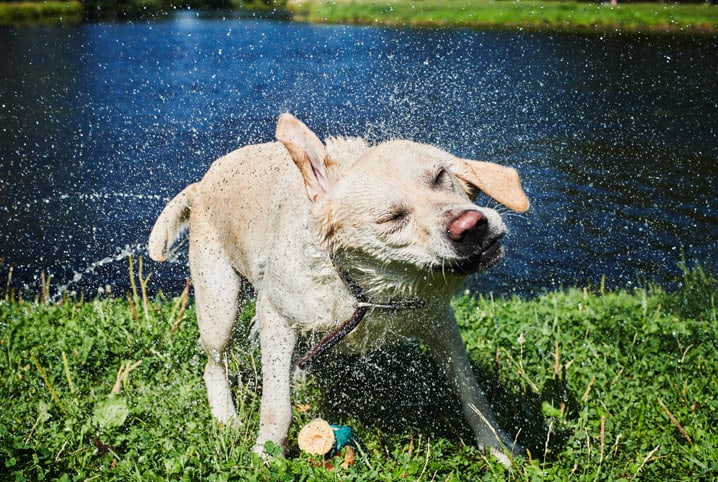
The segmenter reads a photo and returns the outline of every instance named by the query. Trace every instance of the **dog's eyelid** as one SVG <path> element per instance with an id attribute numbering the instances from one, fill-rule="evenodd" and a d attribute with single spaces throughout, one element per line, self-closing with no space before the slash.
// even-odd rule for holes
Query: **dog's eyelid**
<path id="1" fill-rule="evenodd" d="M 448 170 L 445 167 L 441 166 L 433 171 L 430 178 L 432 187 L 436 188 L 440 188 L 448 185 L 450 181 L 450 175 Z"/>
<path id="2" fill-rule="evenodd" d="M 405 220 L 409 216 L 410 212 L 409 208 L 405 206 L 401 205 L 391 207 L 377 216 L 377 224 L 384 224 L 392 222 L 395 223 Z"/>

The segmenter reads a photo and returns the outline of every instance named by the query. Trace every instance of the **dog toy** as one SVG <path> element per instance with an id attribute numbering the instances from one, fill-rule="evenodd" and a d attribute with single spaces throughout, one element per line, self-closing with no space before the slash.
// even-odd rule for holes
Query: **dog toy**
<path id="1" fill-rule="evenodd" d="M 322 419 L 318 418 L 311 421 L 302 428 L 298 436 L 298 441 L 300 449 L 306 453 L 331 457 L 335 455 L 344 447 L 352 448 L 363 448 L 363 445 L 350 427 L 330 424 Z"/>

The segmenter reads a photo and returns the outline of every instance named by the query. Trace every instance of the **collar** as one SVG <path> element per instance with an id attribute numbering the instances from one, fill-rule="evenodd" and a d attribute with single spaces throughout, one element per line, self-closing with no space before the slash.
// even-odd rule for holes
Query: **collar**
<path id="1" fill-rule="evenodd" d="M 371 302 L 365 290 L 344 270 L 337 269 L 338 274 L 356 300 L 354 304 L 355 310 L 352 316 L 326 335 L 298 361 L 298 366 L 303 369 L 309 365 L 326 351 L 338 343 L 359 325 L 369 309 L 380 309 L 395 312 L 407 309 L 417 309 L 425 306 L 425 300 L 418 298 L 400 299 L 390 300 L 384 303 L 377 303 Z"/>

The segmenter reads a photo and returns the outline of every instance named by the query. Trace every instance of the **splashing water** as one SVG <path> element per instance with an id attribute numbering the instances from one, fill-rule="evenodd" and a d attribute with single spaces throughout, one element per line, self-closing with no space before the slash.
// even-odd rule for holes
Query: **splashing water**
<path id="1" fill-rule="evenodd" d="M 127 245 L 123 248 L 119 250 L 116 254 L 105 257 L 92 263 L 81 271 L 75 271 L 71 280 L 55 288 L 55 292 L 51 298 L 54 302 L 61 298 L 66 294 L 73 296 L 78 294 L 71 290 L 73 286 L 82 281 L 83 277 L 87 275 L 95 274 L 98 268 L 109 264 L 126 260 L 131 257 L 136 257 L 145 250 L 144 246 L 139 244 L 134 246 Z M 98 293 L 108 293 L 112 291 L 111 285 L 98 286 Z"/>
<path id="2" fill-rule="evenodd" d="M 668 284 L 678 275 L 681 252 L 714 271 L 718 265 L 714 241 L 718 236 L 718 131 L 718 85 L 714 81 L 718 54 L 710 37 L 575 35 L 305 25 L 261 20 L 211 19 L 184 12 L 174 20 L 141 24 L 90 24 L 38 29 L 14 28 L 0 30 L 0 48 L 15 53 L 0 68 L 0 211 L 7 221 L 0 235 L 0 273 L 13 269 L 13 283 L 36 290 L 39 272 L 52 273 L 63 289 L 93 295 L 106 284 L 127 288 L 126 249 L 141 257 L 150 229 L 165 202 L 189 183 L 199 179 L 214 159 L 244 144 L 271 141 L 278 114 L 290 110 L 321 135 L 362 135 L 374 141 L 400 137 L 436 144 L 460 156 L 512 165 L 520 171 L 533 206 L 525 217 L 506 217 L 510 230 L 505 263 L 474 281 L 471 288 L 498 293 L 533 293 L 563 285 L 598 283 L 604 274 L 609 287 L 626 287 L 645 280 Z M 154 273 L 152 289 L 182 290 L 187 271 L 181 261 L 168 267 L 147 263 Z"/>

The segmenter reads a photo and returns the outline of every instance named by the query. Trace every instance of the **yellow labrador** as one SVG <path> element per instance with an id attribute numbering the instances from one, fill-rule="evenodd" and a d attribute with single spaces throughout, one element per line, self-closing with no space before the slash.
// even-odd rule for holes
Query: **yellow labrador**
<path id="1" fill-rule="evenodd" d="M 215 161 L 202 180 L 190 185 L 169 202 L 155 223 L 149 239 L 149 253 L 152 259 L 162 262 L 183 230 L 189 225 L 189 262 L 194 285 L 201 342 L 208 356 L 204 375 L 211 412 L 220 423 L 236 417 L 225 368 L 225 352 L 239 308 L 245 303 L 249 284 L 256 293 L 256 320 L 260 340 L 263 383 L 260 424 L 255 450 L 261 453 L 267 440 L 283 446 L 291 420 L 290 377 L 297 334 L 329 334 L 299 362 L 303 366 L 330 347 L 348 352 L 366 351 L 402 337 L 420 337 L 454 386 L 479 446 L 490 449 L 504 464 L 510 463 L 506 453 L 522 451 L 499 427 L 473 374 L 449 302 L 467 275 L 487 269 L 501 257 L 505 226 L 496 210 L 475 205 L 471 199 L 481 191 L 513 211 L 524 212 L 529 205 L 515 170 L 494 164 L 461 159 L 435 147 L 404 140 L 387 141 L 372 147 L 359 138 L 328 138 L 325 145 L 306 125 L 287 113 L 279 117 L 275 142 L 243 147 Z"/>

